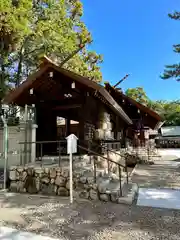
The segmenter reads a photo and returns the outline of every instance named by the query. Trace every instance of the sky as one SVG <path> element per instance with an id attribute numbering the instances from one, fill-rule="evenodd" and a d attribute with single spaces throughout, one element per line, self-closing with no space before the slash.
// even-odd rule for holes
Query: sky
<path id="1" fill-rule="evenodd" d="M 117 82 L 127 74 L 131 75 L 121 85 L 122 89 L 126 90 L 127 88 L 142 87 L 144 88 L 149 98 L 153 100 L 173 100 L 180 99 L 180 83 L 172 79 L 163 81 L 160 77 L 166 64 L 172 64 L 177 63 L 179 59 L 179 55 L 173 52 L 172 45 L 180 43 L 180 21 L 171 20 L 167 15 L 175 10 L 180 12 L 180 0 L 93 0 L 82 0 L 84 8 L 84 14 L 83 19 L 87 26 L 93 37 L 93 43 L 90 50 L 94 50 L 98 53 L 103 55 L 104 62 L 101 66 L 104 81 L 108 81 L 113 84 Z"/>

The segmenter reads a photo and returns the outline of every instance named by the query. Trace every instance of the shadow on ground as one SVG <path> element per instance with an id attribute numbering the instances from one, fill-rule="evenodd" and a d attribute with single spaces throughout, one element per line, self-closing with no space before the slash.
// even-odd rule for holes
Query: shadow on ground
<path id="1" fill-rule="evenodd" d="M 155 165 L 137 165 L 132 177 L 132 181 L 138 184 L 139 187 L 143 187 L 170 188 L 175 188 L 179 189 L 180 187 L 180 167 L 178 167 L 178 161 L 172 161 L 173 166 L 170 166 L 167 164 L 156 163 Z"/>

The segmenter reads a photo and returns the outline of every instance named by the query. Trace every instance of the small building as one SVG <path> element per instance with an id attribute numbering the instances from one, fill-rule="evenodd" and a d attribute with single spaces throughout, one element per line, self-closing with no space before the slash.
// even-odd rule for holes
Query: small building
<path id="1" fill-rule="evenodd" d="M 132 124 L 132 120 L 104 87 L 86 78 L 60 67 L 45 56 L 38 71 L 28 77 L 19 87 L 15 89 L 6 96 L 3 101 L 3 104 L 13 104 L 28 109 L 33 108 L 36 116 L 35 127 L 32 123 L 30 128 L 31 133 L 28 137 L 26 132 L 24 141 L 25 147 L 24 152 L 27 152 L 27 145 L 29 146 L 31 154 L 32 161 L 35 161 L 36 157 L 47 155 L 54 155 L 58 154 L 59 144 L 60 140 L 66 140 L 63 138 L 73 132 L 70 126 L 71 120 L 79 122 L 76 131 L 79 143 L 88 148 L 89 142 L 105 139 L 114 139 L 122 129 L 127 128 Z M 65 133 L 58 135 L 57 132 L 57 118 L 62 116 L 65 120 Z"/>
<path id="2" fill-rule="evenodd" d="M 156 138 L 156 146 L 159 148 L 180 148 L 180 126 L 164 126 L 159 129 L 159 133 L 157 137 Z"/>
<path id="3" fill-rule="evenodd" d="M 163 123 L 161 117 L 155 112 L 154 111 L 138 102 L 124 94 L 121 90 L 115 88 L 108 83 L 105 83 L 105 88 L 109 93 L 122 108 L 125 113 L 130 117 L 133 123 L 132 125 L 126 126 L 128 127 L 124 129 L 123 139 L 124 139 L 128 138 L 131 142 L 134 147 L 141 146 L 145 146 L 149 139 L 149 130 L 153 130 L 155 131 L 159 129 L 162 125 Z"/>

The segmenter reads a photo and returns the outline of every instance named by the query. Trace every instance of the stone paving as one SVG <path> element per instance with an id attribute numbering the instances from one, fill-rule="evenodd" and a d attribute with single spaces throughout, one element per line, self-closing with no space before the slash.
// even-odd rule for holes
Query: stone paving
<path id="1" fill-rule="evenodd" d="M 17 230 L 12 228 L 4 227 L 0 227 L 0 239 L 3 240 L 11 240 L 9 239 L 18 240 L 29 240 L 27 239 L 36 240 L 59 240 L 57 239 L 41 236 L 41 235 L 34 234 L 30 232 L 25 232 Z"/>
<path id="2" fill-rule="evenodd" d="M 170 188 L 179 189 L 180 187 L 180 159 L 175 159 L 171 161 L 168 160 L 168 157 L 167 160 L 158 161 L 154 161 L 155 165 L 137 165 L 134 171 L 133 170 L 132 182 L 137 183 L 139 187 L 147 187 L 158 188 L 156 187 L 163 188 Z"/>

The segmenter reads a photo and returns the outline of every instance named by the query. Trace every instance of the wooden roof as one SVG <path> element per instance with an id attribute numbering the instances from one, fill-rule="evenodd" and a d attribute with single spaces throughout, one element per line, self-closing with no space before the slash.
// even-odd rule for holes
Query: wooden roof
<path id="1" fill-rule="evenodd" d="M 145 114 L 153 119 L 153 123 L 151 124 L 150 122 L 149 127 L 151 127 L 153 129 L 158 129 L 164 123 L 161 123 L 162 121 L 161 117 L 154 111 L 140 103 L 131 98 L 124 94 L 120 91 L 117 89 L 113 87 L 108 83 L 105 84 L 105 89 L 110 93 L 115 100 L 119 103 L 118 99 L 127 102 L 132 105 L 136 107 L 136 108 L 140 110 L 140 112 L 144 113 Z"/>
<path id="2" fill-rule="evenodd" d="M 58 65 L 48 58 L 44 57 L 42 63 L 39 68 L 39 70 L 28 77 L 26 81 L 25 81 L 18 87 L 13 90 L 8 94 L 5 97 L 2 101 L 5 104 L 16 104 L 18 105 L 24 103 L 24 105 L 27 104 L 27 97 L 29 94 L 30 89 L 36 90 L 37 89 L 41 89 L 41 93 L 49 96 L 49 98 L 59 94 L 59 90 L 53 83 L 52 79 L 47 79 L 47 75 L 50 71 L 54 71 L 61 75 L 61 81 L 63 77 L 67 82 L 75 82 L 94 92 L 95 96 L 105 103 L 107 103 L 109 107 L 129 125 L 133 124 L 131 120 L 128 116 L 118 104 L 104 87 L 88 79 L 68 70 L 58 66 Z M 59 75 L 58 78 L 59 81 Z"/>

